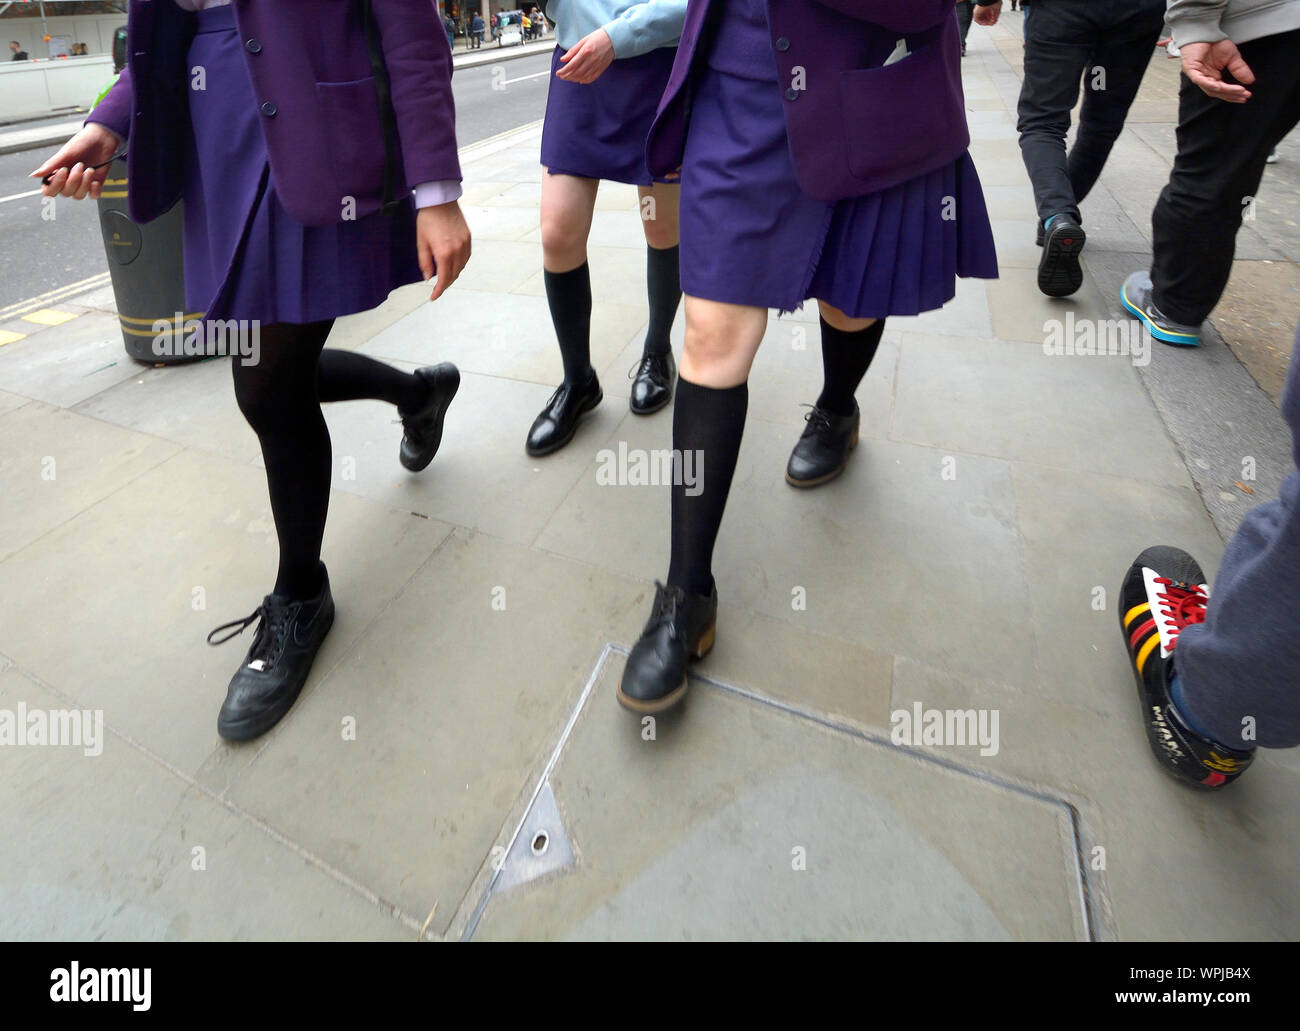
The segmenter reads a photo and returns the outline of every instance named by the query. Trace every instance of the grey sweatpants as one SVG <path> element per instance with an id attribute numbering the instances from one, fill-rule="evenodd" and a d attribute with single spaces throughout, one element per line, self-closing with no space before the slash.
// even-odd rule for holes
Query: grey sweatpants
<path id="1" fill-rule="evenodd" d="M 1188 715 L 1216 740 L 1228 745 L 1242 741 L 1243 722 L 1252 719 L 1257 746 L 1278 748 L 1300 745 L 1300 472 L 1292 471 L 1283 483 L 1279 498 L 1250 511 L 1228 544 L 1215 582 L 1211 586 L 1205 622 L 1182 630 L 1173 657 Z M 1292 432 L 1294 460 L 1300 466 L 1300 360 L 1293 351 L 1281 410 Z"/>

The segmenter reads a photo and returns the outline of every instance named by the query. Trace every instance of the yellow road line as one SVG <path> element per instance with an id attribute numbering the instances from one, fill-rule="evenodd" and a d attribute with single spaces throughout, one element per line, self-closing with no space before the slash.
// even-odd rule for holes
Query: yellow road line
<path id="1" fill-rule="evenodd" d="M 25 338 L 27 334 L 3 330 L 0 330 L 0 346 L 15 342 Z"/>
<path id="2" fill-rule="evenodd" d="M 100 286 L 108 285 L 111 275 L 106 271 L 96 275 L 46 292 L 0 309 L 0 321 L 6 321 L 80 293 L 85 292 Z"/>

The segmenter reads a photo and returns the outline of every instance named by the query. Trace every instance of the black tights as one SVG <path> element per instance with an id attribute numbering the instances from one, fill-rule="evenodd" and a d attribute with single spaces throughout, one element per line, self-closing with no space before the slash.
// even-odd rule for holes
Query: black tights
<path id="1" fill-rule="evenodd" d="M 278 323 L 260 328 L 259 362 L 245 366 L 238 356 L 231 360 L 237 404 L 260 441 L 281 556 L 273 593 L 300 600 L 315 596 L 320 586 L 319 557 L 328 508 L 332 459 L 330 435 L 320 407 L 321 402 L 363 399 L 385 400 L 409 412 L 422 405 L 427 389 L 419 378 L 362 355 L 323 348 L 333 321 L 304 324 Z"/>

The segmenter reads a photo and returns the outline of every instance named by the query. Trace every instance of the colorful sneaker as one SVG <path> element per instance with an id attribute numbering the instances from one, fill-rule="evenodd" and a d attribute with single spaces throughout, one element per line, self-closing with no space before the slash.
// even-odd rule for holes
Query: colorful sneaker
<path id="1" fill-rule="evenodd" d="M 1200 327 L 1176 323 L 1161 312 L 1153 303 L 1153 286 L 1149 273 L 1145 270 L 1131 273 L 1121 288 L 1121 301 L 1124 307 L 1144 324 L 1153 337 L 1165 343 L 1181 346 L 1198 346 L 1200 342 Z"/>
<path id="2" fill-rule="evenodd" d="M 1192 556 L 1177 548 L 1157 546 L 1146 549 L 1134 562 L 1124 580 L 1120 595 L 1120 620 L 1137 683 L 1149 745 L 1159 764 L 1177 779 L 1203 789 L 1220 788 L 1235 780 L 1253 761 L 1253 750 L 1243 751 L 1227 747 L 1191 731 L 1171 701 L 1170 685 L 1175 669 L 1173 654 L 1182 628 L 1204 621 L 1208 590 L 1203 572 Z"/>

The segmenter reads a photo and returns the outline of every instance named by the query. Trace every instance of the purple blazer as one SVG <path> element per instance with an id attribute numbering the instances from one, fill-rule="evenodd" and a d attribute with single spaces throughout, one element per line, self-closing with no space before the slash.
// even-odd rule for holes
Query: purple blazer
<path id="1" fill-rule="evenodd" d="M 970 146 L 960 74 L 960 42 L 952 0 L 767 0 L 769 26 L 784 99 L 785 119 L 796 178 L 802 189 L 814 199 L 830 201 L 876 192 L 949 164 Z M 670 174 L 681 166 L 693 92 L 699 81 L 710 30 L 725 13 L 726 0 L 690 0 L 675 63 L 647 142 L 647 163 L 656 177 Z M 910 55 L 886 67 L 881 64 L 899 38 L 906 39 Z"/>
<path id="2" fill-rule="evenodd" d="M 357 217 L 377 212 L 382 202 L 384 142 L 376 89 L 356 0 L 234 0 L 234 11 L 259 112 L 276 191 L 287 211 L 307 226 L 338 222 L 345 197 L 355 197 Z M 119 80 L 87 119 L 107 126 L 128 140 L 129 209 L 133 218 L 145 223 L 169 210 L 180 197 L 184 179 L 183 158 L 189 131 L 187 50 L 196 30 L 197 17 L 170 0 L 130 0 L 128 23 L 128 63 Z M 372 0 L 390 83 L 400 147 L 398 173 L 408 188 L 422 182 L 461 179 L 455 136 L 450 52 L 434 0 Z"/>

